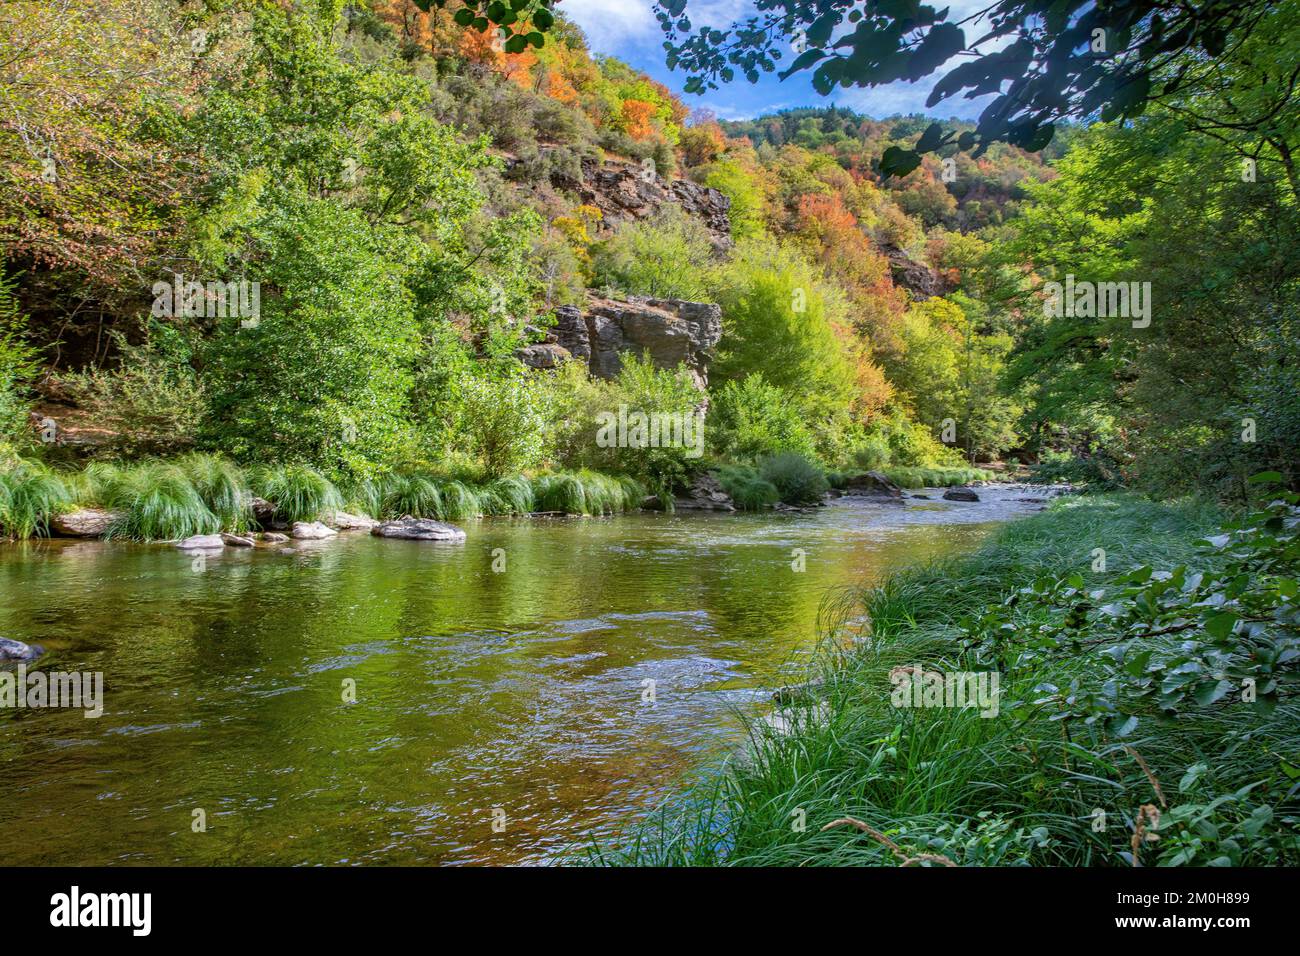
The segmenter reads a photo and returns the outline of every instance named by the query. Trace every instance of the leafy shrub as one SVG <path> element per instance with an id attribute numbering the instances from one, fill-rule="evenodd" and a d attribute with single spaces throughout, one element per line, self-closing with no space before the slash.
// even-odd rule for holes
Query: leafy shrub
<path id="1" fill-rule="evenodd" d="M 330 513 L 342 510 L 344 503 L 342 496 L 334 484 L 312 467 L 305 465 L 279 465 L 259 469 L 253 472 L 252 485 L 254 492 L 274 506 L 276 516 L 285 522 L 315 521 Z"/>
<path id="2" fill-rule="evenodd" d="M 718 469 L 717 476 L 720 483 L 739 509 L 747 511 L 757 511 L 772 507 L 780 500 L 780 494 L 775 485 L 761 477 L 755 469 L 749 466 L 737 465 L 730 465 Z"/>
<path id="3" fill-rule="evenodd" d="M 1103 455 L 1086 458 L 1077 457 L 1068 453 L 1048 452 L 1042 453 L 1039 462 L 1031 467 L 1030 482 L 1047 484 L 1066 483 L 1095 491 L 1112 490 L 1118 488 L 1122 482 L 1118 465 Z"/>
<path id="4" fill-rule="evenodd" d="M 65 376 L 61 381 L 77 403 L 95 423 L 113 432 L 113 437 L 102 446 L 105 452 L 130 456 L 173 453 L 193 446 L 206 410 L 205 390 L 191 364 L 191 349 L 180 330 L 152 321 L 141 344 L 132 344 L 120 333 L 113 333 L 119 359 L 114 369 L 94 368 Z"/>
<path id="5" fill-rule="evenodd" d="M 709 234 L 699 220 L 687 215 L 677 205 L 670 205 L 650 220 L 625 222 L 609 239 L 595 246 L 593 259 L 596 287 L 612 287 L 624 294 L 699 301 L 708 297 L 711 247 Z"/>
<path id="6" fill-rule="evenodd" d="M 890 464 L 891 456 L 891 451 L 888 440 L 881 434 L 870 434 L 854 447 L 851 453 L 851 457 L 854 465 L 863 470 L 870 471 L 879 471 Z"/>
<path id="7" fill-rule="evenodd" d="M 811 458 L 815 453 L 815 443 L 797 408 L 784 391 L 766 382 L 760 371 L 736 381 L 726 383 L 717 393 L 708 421 L 710 446 L 718 455 L 742 461 L 750 461 L 783 452 L 794 452 Z"/>
<path id="8" fill-rule="evenodd" d="M 540 461 L 544 449 L 546 424 L 541 396 L 530 387 L 523 368 L 516 363 L 495 373 L 485 370 L 462 379 L 457 422 L 459 434 L 468 451 L 481 461 L 488 477 L 493 478 L 534 466 Z"/>
<path id="9" fill-rule="evenodd" d="M 830 487 L 821 469 L 803 456 L 795 453 L 787 453 L 763 459 L 759 467 L 761 478 L 775 486 L 782 502 L 792 505 L 818 504 Z"/>
<path id="10" fill-rule="evenodd" d="M 23 539 L 38 535 L 48 535 L 50 519 L 70 506 L 72 499 L 68 489 L 60 477 L 47 467 L 37 462 L 26 460 L 21 460 L 0 475 L 0 527 L 8 537 Z"/>
<path id="11" fill-rule="evenodd" d="M 27 387 L 36 375 L 38 351 L 25 342 L 26 319 L 19 310 L 12 293 L 13 281 L 0 276 L 0 458 L 7 448 L 25 445 L 31 440 L 28 425 L 29 402 L 26 393 Z"/>

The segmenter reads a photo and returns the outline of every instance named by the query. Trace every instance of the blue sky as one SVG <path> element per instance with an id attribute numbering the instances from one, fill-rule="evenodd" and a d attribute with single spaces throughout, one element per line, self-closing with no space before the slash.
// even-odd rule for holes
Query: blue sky
<path id="1" fill-rule="evenodd" d="M 814 92 L 808 70 L 781 82 L 775 73 L 762 75 L 758 84 L 750 84 L 742 78 L 709 93 L 682 97 L 689 107 L 709 109 L 722 119 L 743 119 L 792 107 L 838 105 L 877 118 L 898 113 L 921 112 L 941 118 L 975 119 L 991 97 L 974 100 L 950 99 L 927 111 L 925 100 L 942 71 L 918 83 L 901 82 L 875 88 L 839 89 L 826 98 Z M 663 35 L 653 13 L 654 0 L 559 0 L 559 9 L 584 29 L 593 52 L 614 55 L 655 78 L 680 95 L 685 79 L 683 72 L 669 72 L 664 65 Z M 750 0 L 688 0 L 687 13 L 694 24 L 724 27 L 750 13 Z M 989 0 L 951 0 L 949 20 L 957 21 L 988 4 Z M 782 62 L 788 64 L 793 57 L 788 51 Z M 974 37 L 974 29 L 966 27 L 968 39 Z"/>

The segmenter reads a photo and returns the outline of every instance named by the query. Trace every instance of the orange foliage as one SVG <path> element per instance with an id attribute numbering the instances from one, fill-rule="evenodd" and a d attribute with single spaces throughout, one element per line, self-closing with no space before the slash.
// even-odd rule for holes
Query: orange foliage
<path id="1" fill-rule="evenodd" d="M 622 104 L 621 111 L 623 123 L 626 131 L 633 139 L 640 140 L 648 138 L 656 132 L 652 122 L 657 108 L 655 104 L 646 101 L 634 99 L 627 99 Z"/>

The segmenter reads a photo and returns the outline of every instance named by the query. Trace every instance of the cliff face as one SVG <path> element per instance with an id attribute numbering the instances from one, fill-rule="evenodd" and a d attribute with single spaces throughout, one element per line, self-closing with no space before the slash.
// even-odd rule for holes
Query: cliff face
<path id="1" fill-rule="evenodd" d="M 730 200 L 718 190 L 701 186 L 688 180 L 665 180 L 652 170 L 630 162 L 583 160 L 581 182 L 560 177 L 553 180 L 554 186 L 576 192 L 582 202 L 600 209 L 606 226 L 615 227 L 624 222 L 652 217 L 669 202 L 679 204 L 686 213 L 700 220 L 709 232 L 717 250 L 722 251 L 731 247 L 729 212 Z"/>
<path id="2" fill-rule="evenodd" d="M 707 384 L 707 368 L 722 333 L 721 310 L 717 304 L 670 300 L 647 299 L 630 302 L 591 298 L 585 311 L 574 306 L 564 306 L 554 310 L 557 321 L 544 342 L 529 346 L 520 353 L 520 359 L 533 368 L 550 368 L 572 357 L 584 362 L 594 376 L 609 379 L 616 377 L 622 366 L 621 353 L 648 354 L 657 367 L 672 368 L 684 362 L 701 389 Z"/>

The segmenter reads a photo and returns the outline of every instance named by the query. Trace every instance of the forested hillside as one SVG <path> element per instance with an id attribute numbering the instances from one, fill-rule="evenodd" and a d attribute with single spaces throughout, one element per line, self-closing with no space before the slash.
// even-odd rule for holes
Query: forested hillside
<path id="1" fill-rule="evenodd" d="M 621 62 L 591 52 L 578 29 L 544 4 L 502 6 L 508 37 L 453 3 L 426 13 L 412 1 L 114 0 L 88 5 L 22 0 L 0 10 L 5 97 L 0 122 L 0 317 L 0 404 L 6 457 L 28 467 L 211 451 L 245 466 L 300 467 L 347 488 L 418 472 L 480 482 L 541 469 L 594 469 L 665 492 L 718 465 L 741 504 L 800 497 L 779 467 L 760 477 L 754 468 L 794 453 L 821 471 L 949 467 L 1012 460 L 1098 484 L 1135 483 L 1166 493 L 1204 485 L 1226 494 L 1264 467 L 1294 479 L 1300 420 L 1296 396 L 1296 178 L 1290 152 L 1296 113 L 1289 91 L 1262 82 L 1243 103 L 1200 88 L 1131 120 L 1064 128 L 1038 153 L 1000 142 L 976 155 L 945 145 L 904 176 L 883 175 L 885 150 L 976 127 L 915 117 L 869 118 L 840 109 L 804 109 L 722 124 Z M 558 344 L 556 316 L 591 326 L 590 304 L 643 298 L 720 304 L 721 341 L 704 344 L 709 381 L 640 347 L 625 325 L 618 368 L 602 378 Z M 621 406 L 705 417 L 703 459 L 685 449 L 608 447 L 596 441 L 598 414 Z M 1265 76 L 1295 50 L 1295 5 L 1284 5 L 1218 65 L 1227 75 Z M 1080 283 L 1125 283 L 1137 315 L 1068 301 Z M 1268 128 L 1239 131 L 1235 110 L 1268 113 Z"/>

